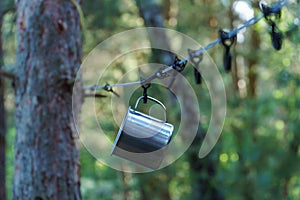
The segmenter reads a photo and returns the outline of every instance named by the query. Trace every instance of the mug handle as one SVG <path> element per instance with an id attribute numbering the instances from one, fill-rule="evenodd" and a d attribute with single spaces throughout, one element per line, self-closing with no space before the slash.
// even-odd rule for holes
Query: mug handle
<path id="1" fill-rule="evenodd" d="M 166 108 L 163 103 L 156 99 L 150 96 L 147 96 L 147 100 L 148 99 L 158 104 L 163 108 L 165 115 L 166 118 Z M 138 98 L 136 104 L 135 103 L 134 109 L 136 110 L 138 105 L 143 98 L 144 100 L 144 96 L 142 96 Z"/>

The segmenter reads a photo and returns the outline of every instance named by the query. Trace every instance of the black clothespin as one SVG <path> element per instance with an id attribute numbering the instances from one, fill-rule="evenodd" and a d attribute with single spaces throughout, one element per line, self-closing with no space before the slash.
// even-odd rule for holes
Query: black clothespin
<path id="1" fill-rule="evenodd" d="M 268 4 L 264 1 L 260 1 L 259 4 L 260 9 L 262 12 L 265 18 L 268 20 L 270 19 L 270 17 L 272 14 L 275 15 L 276 18 L 280 18 L 281 16 L 281 8 L 273 8 L 266 5 Z"/>
<path id="2" fill-rule="evenodd" d="M 202 82 L 201 72 L 199 66 L 199 65 L 201 62 L 203 58 L 203 53 L 197 54 L 195 50 L 188 49 L 188 52 L 191 63 L 194 65 L 194 75 L 196 84 L 201 84 Z"/>
<path id="3" fill-rule="evenodd" d="M 111 92 L 118 97 L 120 97 L 120 95 L 113 90 L 111 85 L 107 83 L 103 88 L 105 91 L 110 92 Z"/>
<path id="4" fill-rule="evenodd" d="M 281 9 L 273 9 L 270 7 L 268 7 L 266 2 L 263 1 L 259 3 L 259 6 L 267 22 L 271 27 L 270 36 L 271 36 L 272 44 L 275 50 L 280 50 L 282 46 L 283 37 L 283 34 L 274 21 L 274 20 L 271 19 L 272 16 L 275 16 L 275 19 L 279 19 L 281 16 Z"/>
<path id="5" fill-rule="evenodd" d="M 236 39 L 236 35 L 230 36 L 228 32 L 222 29 L 220 30 L 219 31 L 219 36 L 221 40 L 221 42 L 224 47 L 224 55 L 223 60 L 224 64 L 224 68 L 226 72 L 230 72 L 231 68 L 231 64 L 232 56 L 230 52 L 230 49 L 231 47 L 234 43 Z"/>
<path id="6" fill-rule="evenodd" d="M 182 72 L 184 69 L 187 63 L 187 62 L 185 59 L 184 61 L 179 59 L 176 55 L 175 58 L 173 65 L 172 63 L 172 68 L 177 71 L 180 72 Z"/>
<path id="7" fill-rule="evenodd" d="M 151 85 L 151 83 L 145 83 L 144 85 L 143 83 L 141 87 L 143 88 L 143 103 L 146 104 L 147 102 L 148 97 L 147 96 L 147 91 L 148 89 Z"/>
<path id="8" fill-rule="evenodd" d="M 282 46 L 283 36 L 282 32 L 279 29 L 274 22 L 271 25 L 271 38 L 273 47 L 277 50 L 280 50 Z"/>
<path id="9" fill-rule="evenodd" d="M 148 97 L 146 96 L 148 96 L 147 93 L 148 88 L 151 86 L 151 82 L 149 82 L 145 79 L 142 77 L 141 73 L 142 73 L 140 68 L 138 68 L 138 71 L 140 75 L 140 80 L 141 86 L 143 89 L 143 103 L 146 104 L 147 102 Z"/>

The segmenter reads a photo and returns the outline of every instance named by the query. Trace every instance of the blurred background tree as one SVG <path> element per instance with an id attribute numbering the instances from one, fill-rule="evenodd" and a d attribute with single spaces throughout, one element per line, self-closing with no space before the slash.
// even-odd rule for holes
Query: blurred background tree
<path id="1" fill-rule="evenodd" d="M 85 148 L 81 147 L 81 189 L 84 199 L 90 200 L 99 199 L 170 199 L 174 200 L 183 199 L 300 199 L 300 117 L 299 113 L 300 103 L 299 75 L 300 71 L 299 65 L 300 61 L 299 4 L 282 9 L 282 15 L 278 25 L 284 34 L 284 42 L 281 51 L 275 51 L 272 47 L 267 23 L 262 20 L 256 25 L 241 32 L 237 37 L 237 41 L 233 49 L 233 59 L 232 72 L 228 74 L 224 73 L 222 60 L 223 54 L 223 46 L 217 46 L 208 52 L 221 71 L 226 88 L 227 100 L 227 115 L 222 135 L 213 151 L 203 159 L 199 159 L 197 154 L 209 124 L 211 112 L 210 96 L 204 83 L 200 85 L 195 85 L 191 64 L 183 72 L 197 93 L 201 112 L 201 123 L 198 134 L 189 150 L 172 165 L 158 171 L 141 175 L 119 172 L 94 159 Z M 223 28 L 230 29 L 245 21 L 248 17 L 259 13 L 257 1 L 209 0 L 198 0 L 180 1 L 176 0 L 160 1 L 118 0 L 113 2 L 106 0 L 97 1 L 87 0 L 81 2 L 85 20 L 83 47 L 84 57 L 99 43 L 116 33 L 133 28 L 148 26 L 156 26 L 174 29 L 191 37 L 203 45 L 207 44 L 218 37 L 218 29 Z M 14 121 L 12 116 L 14 109 L 13 100 L 14 96 L 10 84 L 6 84 L 5 105 L 7 115 L 6 178 L 8 199 L 12 199 L 13 145 L 15 134 Z M 2 27 L 4 69 L 10 71 L 15 64 L 15 14 L 13 10 L 3 14 L 3 29 Z M 155 59 L 150 52 L 146 55 L 140 53 L 136 58 L 144 63 L 151 62 Z M 103 106 L 109 99 L 103 98 L 98 101 L 102 112 L 109 113 L 109 107 Z M 117 133 L 118 127 L 113 126 L 111 120 L 107 120 L 106 125 L 111 128 L 113 133 Z M 111 70 L 111 77 L 106 77 L 112 82 L 117 71 Z M 126 66 L 120 63 L 117 67 L 126 72 Z M 169 61 L 160 61 L 165 58 L 159 58 L 159 63 L 170 64 Z M 170 96 L 164 96 L 171 102 Z M 172 37 L 168 40 L 172 44 Z"/>

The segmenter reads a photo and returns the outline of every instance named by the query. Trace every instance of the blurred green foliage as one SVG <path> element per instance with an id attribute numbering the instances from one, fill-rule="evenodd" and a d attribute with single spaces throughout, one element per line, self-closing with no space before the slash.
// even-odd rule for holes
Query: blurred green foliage
<path id="1" fill-rule="evenodd" d="M 204 132 L 207 130 L 211 113 L 210 106 L 210 96 L 204 83 L 200 86 L 193 83 L 193 74 L 190 64 L 184 74 L 193 86 L 198 96 L 201 113 L 201 130 L 196 141 L 184 155 L 172 165 L 158 171 L 147 174 L 130 174 L 117 171 L 94 159 L 85 148 L 81 147 L 81 186 L 84 200 L 108 199 L 145 199 L 145 195 L 151 194 L 151 199 L 212 199 L 217 191 L 220 199 L 238 200 L 243 199 L 300 199 L 300 70 L 300 56 L 299 5 L 283 9 L 281 20 L 278 24 L 285 34 L 284 42 L 282 50 L 278 52 L 272 48 L 267 24 L 263 20 L 242 34 L 243 41 L 235 45 L 235 64 L 238 76 L 223 73 L 222 62 L 223 50 L 221 46 L 216 47 L 208 52 L 220 69 L 226 86 L 227 100 L 227 116 L 222 134 L 214 150 L 204 159 L 195 158 L 200 147 Z M 208 43 L 218 37 L 217 33 L 219 28 L 229 28 L 241 22 L 238 16 L 231 7 L 234 2 L 230 0 L 191 0 L 187 1 L 170 0 L 166 1 L 157 1 L 165 18 L 164 24 L 167 28 L 171 28 L 190 36 L 203 45 Z M 99 43 L 116 33 L 145 25 L 134 0 L 101 1 L 85 0 L 82 6 L 85 18 L 84 41 L 84 52 L 85 56 Z M 13 121 L 13 91 L 7 83 L 6 106 L 8 112 L 7 155 L 7 184 L 9 199 L 11 199 L 13 168 L 13 145 L 15 133 Z M 13 10 L 5 14 L 3 25 L 3 31 L 5 60 L 5 69 L 12 70 L 15 62 L 15 14 Z M 109 133 L 112 139 L 118 128 L 111 119 L 101 120 L 110 112 L 111 106 L 103 106 L 109 98 L 99 99 L 99 120 Z M 126 73 L 126 67 L 120 61 L 116 61 L 111 69 L 112 73 L 106 77 L 111 83 L 118 80 L 118 74 Z M 142 52 L 134 55 L 131 59 L 135 59 L 145 63 L 150 60 L 151 52 Z M 254 84 L 249 77 L 250 67 L 255 76 L 255 86 L 256 95 L 251 95 L 249 91 Z M 143 91 L 137 90 L 134 96 L 138 96 Z M 160 91 L 162 95 L 169 96 L 164 91 Z M 251 3 L 253 7 L 257 8 L 257 3 Z"/>

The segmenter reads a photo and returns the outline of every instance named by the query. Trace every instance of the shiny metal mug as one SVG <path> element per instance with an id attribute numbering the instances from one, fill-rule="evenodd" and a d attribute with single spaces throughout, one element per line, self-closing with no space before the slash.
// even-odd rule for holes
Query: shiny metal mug
<path id="1" fill-rule="evenodd" d="M 144 97 L 140 96 L 137 101 L 134 108 L 129 107 L 127 113 L 124 118 L 115 140 L 111 155 L 116 155 L 144 166 L 153 169 L 158 169 L 164 157 L 164 153 L 166 149 L 167 145 L 171 141 L 172 134 L 174 127 L 170 124 L 163 120 L 157 119 L 153 117 L 138 111 L 137 110 L 138 105 Z M 161 106 L 164 111 L 166 117 L 166 109 L 164 105 L 159 101 L 153 97 L 147 96 L 147 99 L 151 100 Z"/>

